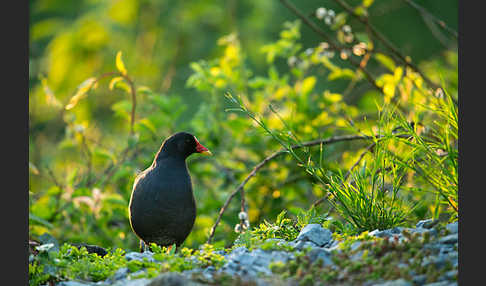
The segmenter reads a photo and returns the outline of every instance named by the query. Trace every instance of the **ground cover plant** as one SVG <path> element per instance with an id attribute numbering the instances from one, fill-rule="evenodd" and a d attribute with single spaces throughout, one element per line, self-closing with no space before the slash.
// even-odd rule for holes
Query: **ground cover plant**
<path id="1" fill-rule="evenodd" d="M 109 4 L 80 1 L 74 4 L 40 1 L 31 4 L 29 123 L 29 241 L 47 243 L 45 234 L 51 237 L 52 246 L 33 247 L 29 264 L 29 280 L 32 285 L 71 279 L 98 281 L 111 277 L 119 268 L 128 267 L 133 274 L 141 269 L 150 269 L 141 276 L 154 277 L 160 273 L 212 266 L 219 267 L 225 262 L 216 252 L 239 247 L 296 251 L 291 247 L 267 239 L 276 238 L 292 242 L 307 223 L 318 223 L 345 237 L 396 227 L 411 227 L 421 220 L 431 218 L 445 223 L 458 220 L 458 150 L 457 3 L 421 4 L 414 1 L 352 1 L 332 0 L 321 3 L 289 1 L 242 1 L 234 6 L 218 1 L 189 1 L 172 5 L 149 1 L 125 0 Z M 162 140 L 182 129 L 195 134 L 215 154 L 210 159 L 189 158 L 198 211 L 196 222 L 191 234 L 177 253 L 153 246 L 152 251 L 167 264 L 129 262 L 124 254 L 138 249 L 139 241 L 130 228 L 127 208 L 134 177 L 149 165 Z M 110 250 L 108 256 L 100 257 L 68 244 L 83 243 L 98 245 Z M 289 277 L 297 275 L 296 269 L 275 265 L 276 272 Z M 381 265 L 382 256 L 370 253 L 370 259 Z M 183 19 L 187 25 L 178 25 L 174 19 Z M 361 250 L 375 246 L 363 244 Z M 360 272 L 358 280 L 368 276 Z M 322 280 L 334 281 L 332 275 Z"/>

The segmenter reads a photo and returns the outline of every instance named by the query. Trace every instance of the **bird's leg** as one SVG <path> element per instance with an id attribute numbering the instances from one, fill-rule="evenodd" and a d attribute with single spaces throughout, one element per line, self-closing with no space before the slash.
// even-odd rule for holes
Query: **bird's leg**
<path id="1" fill-rule="evenodd" d="M 143 253 L 146 249 L 147 247 L 143 240 L 140 240 L 140 252 Z"/>

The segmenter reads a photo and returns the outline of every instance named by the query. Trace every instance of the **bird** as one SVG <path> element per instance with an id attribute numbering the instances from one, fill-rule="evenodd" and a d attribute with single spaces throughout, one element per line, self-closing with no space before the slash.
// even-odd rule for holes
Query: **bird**
<path id="1" fill-rule="evenodd" d="M 195 136 L 187 132 L 177 132 L 163 141 L 151 165 L 137 176 L 134 181 L 128 208 L 130 225 L 132 230 L 140 240 L 140 252 L 144 252 L 151 243 L 170 248 L 175 244 L 177 248 L 182 244 L 190 233 L 194 224 L 196 216 L 196 206 L 191 179 L 187 166 L 186 159 L 194 153 L 211 156 L 211 152 L 197 140 Z"/>

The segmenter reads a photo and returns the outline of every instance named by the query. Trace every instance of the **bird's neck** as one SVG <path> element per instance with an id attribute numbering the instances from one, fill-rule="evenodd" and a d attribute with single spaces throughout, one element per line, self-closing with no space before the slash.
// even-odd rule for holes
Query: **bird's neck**
<path id="1" fill-rule="evenodd" d="M 171 166 L 171 168 L 183 167 L 187 170 L 186 158 L 181 156 L 168 156 L 164 154 L 159 152 L 155 158 L 152 164 L 154 168 L 165 166 Z"/>

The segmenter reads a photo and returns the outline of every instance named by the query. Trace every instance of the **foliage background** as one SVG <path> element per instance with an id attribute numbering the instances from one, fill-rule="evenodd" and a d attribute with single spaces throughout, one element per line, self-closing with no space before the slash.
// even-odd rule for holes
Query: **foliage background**
<path id="1" fill-rule="evenodd" d="M 293 21 L 297 18 L 279 1 L 157 1 L 131 0 L 109 1 L 86 0 L 81 1 L 38 0 L 29 2 L 30 17 L 29 64 L 29 235 L 34 238 L 47 231 L 61 241 L 84 242 L 108 247 L 137 248 L 138 242 L 129 227 L 127 207 L 133 181 L 137 173 L 150 165 L 154 155 L 164 138 L 180 130 L 190 131 L 216 155 L 211 158 L 190 157 L 189 161 L 198 207 L 196 226 L 184 245 L 195 247 L 204 243 L 224 201 L 256 164 L 281 147 L 251 121 L 224 110 L 232 105 L 223 95 L 227 92 L 246 95 L 251 109 L 267 116 L 271 128 L 281 129 L 282 125 L 268 110 L 268 103 L 275 104 L 303 141 L 354 132 L 346 122 L 347 117 L 362 123 L 364 116 L 373 124 L 377 111 L 376 102 L 382 105 L 384 96 L 362 78 L 348 90 L 352 78 L 345 74 L 329 79 L 329 68 L 312 61 L 312 56 L 304 52 L 309 48 L 315 49 L 323 41 L 305 25 Z M 457 41 L 403 1 L 376 0 L 367 10 L 374 26 L 437 83 L 443 79 L 446 90 L 457 98 Z M 260 171 L 245 187 L 250 223 L 255 225 L 288 209 L 291 214 L 307 208 L 326 193 L 288 156 L 282 156 Z M 110 79 L 104 79 L 69 111 L 64 108 L 84 80 L 116 70 L 115 57 L 122 50 L 123 61 L 130 77 L 138 88 L 135 136 L 130 136 L 130 117 L 131 101 L 122 84 L 110 90 Z M 347 171 L 368 145 L 362 142 L 333 144 L 324 150 L 326 169 Z M 430 216 L 438 216 L 447 205 L 437 206 L 434 193 L 408 192 L 402 197 L 411 203 L 424 201 L 408 218 L 408 223 Z M 457 1 L 432 0 L 415 1 L 457 31 Z M 238 222 L 239 203 L 234 199 L 223 217 L 213 242 L 228 246 L 237 236 L 233 229 Z M 394 84 L 400 91 L 402 108 L 411 119 L 423 113 L 414 103 L 424 101 L 428 94 L 405 97 L 406 77 L 400 77 Z M 307 15 L 313 15 L 318 7 L 332 8 L 338 14 L 344 10 L 334 1 L 295 1 L 295 5 Z M 399 62 L 390 71 L 382 61 L 370 60 L 368 67 L 384 83 L 398 73 Z M 355 34 L 366 35 L 365 27 L 351 17 L 346 17 Z M 292 55 L 309 62 L 308 66 L 288 66 Z M 336 56 L 330 60 L 341 70 L 350 65 Z M 329 203 L 319 205 L 320 213 L 329 210 Z M 354 7 L 363 1 L 347 1 Z"/>

